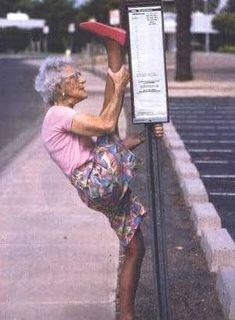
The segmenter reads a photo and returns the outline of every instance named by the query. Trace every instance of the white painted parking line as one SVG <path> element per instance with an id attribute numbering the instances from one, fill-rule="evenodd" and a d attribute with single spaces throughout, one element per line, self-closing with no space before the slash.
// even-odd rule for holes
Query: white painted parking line
<path id="1" fill-rule="evenodd" d="M 197 105 L 197 109 L 193 108 L 185 107 L 181 106 L 179 107 L 175 106 L 171 106 L 171 108 L 174 112 L 176 110 L 180 112 L 190 111 L 194 113 L 194 114 L 201 113 L 205 113 L 207 114 L 211 112 L 215 112 L 216 110 L 216 113 L 225 112 L 226 110 L 226 115 L 228 111 L 229 112 L 234 113 L 234 109 L 233 106 L 226 106 L 219 108 L 200 108 Z"/>
<path id="2" fill-rule="evenodd" d="M 231 137 L 229 136 L 235 137 L 235 132 L 233 133 L 230 132 L 226 133 L 222 134 L 224 133 L 218 133 L 206 132 L 208 133 L 200 132 L 191 132 L 186 134 L 188 135 L 186 136 L 203 136 L 207 135 L 205 136 L 220 137 Z M 181 135 L 186 135 L 182 130 L 180 135 L 183 136 Z"/>
<path id="3" fill-rule="evenodd" d="M 235 175 L 228 175 L 230 174 L 226 175 L 214 175 L 205 174 L 201 175 L 201 177 L 206 178 L 212 179 L 215 178 L 220 178 L 222 179 L 233 178 L 234 180 L 235 176 Z"/>
<path id="4" fill-rule="evenodd" d="M 202 116 L 203 114 L 203 120 L 213 120 L 211 119 L 220 120 L 224 120 L 230 116 L 235 114 L 235 112 L 226 114 L 219 113 L 221 114 L 215 113 L 217 114 L 210 113 L 212 114 L 202 113 L 198 114 L 194 113 L 187 113 L 184 111 L 182 112 L 173 112 L 174 119 L 175 118 L 192 118 L 193 121 L 194 119 Z M 231 117 L 230 119 L 232 120 Z"/>
<path id="5" fill-rule="evenodd" d="M 208 107 L 208 105 L 206 105 L 206 107 L 202 105 L 196 104 L 196 105 L 191 102 L 190 103 L 195 106 L 197 106 L 197 108 L 193 107 L 190 108 L 189 103 L 187 103 L 187 107 L 185 104 L 185 106 L 181 103 L 176 102 L 172 107 L 173 109 L 177 109 L 182 110 L 182 109 L 187 110 L 191 109 L 193 111 L 198 112 L 202 112 L 204 110 L 209 111 L 211 110 L 216 111 L 225 110 L 223 109 L 229 110 L 229 109 L 233 110 L 233 105 L 232 107 L 229 102 L 229 104 L 222 105 L 222 104 L 215 106 Z"/>
<path id="6" fill-rule="evenodd" d="M 233 117 L 235 113 L 233 110 L 233 112 L 215 113 L 217 114 L 210 112 L 212 113 L 207 113 L 203 112 L 197 113 L 191 112 L 193 111 L 182 110 L 182 112 L 171 110 L 171 115 L 175 118 L 200 118 L 205 120 L 208 119 L 210 120 L 215 119 L 220 119 L 224 120 L 228 118 L 230 115 L 230 118 L 232 121 L 231 117 Z"/>
<path id="7" fill-rule="evenodd" d="M 191 152 L 195 152 L 208 153 L 206 152 L 210 153 L 214 152 L 223 153 L 232 153 L 235 151 L 231 149 L 196 149 L 188 148 L 188 151 Z"/>
<path id="8" fill-rule="evenodd" d="M 221 144 L 235 144 L 235 141 L 229 140 L 219 140 L 221 141 L 217 140 L 216 141 L 214 140 L 188 140 L 187 139 L 183 141 L 185 142 L 183 143 L 190 143 L 201 144 L 206 143 L 211 144 L 209 143 L 214 144 L 212 143 Z"/>
<path id="9" fill-rule="evenodd" d="M 210 195 L 215 196 L 227 196 L 234 197 L 235 195 L 235 193 L 231 192 L 232 193 L 228 192 L 209 192 Z"/>
<path id="10" fill-rule="evenodd" d="M 215 126 L 208 126 L 204 125 L 196 126 L 189 126 L 186 124 L 175 124 L 173 120 L 173 124 L 175 125 L 176 129 L 180 129 L 185 130 L 185 129 L 194 130 L 198 130 L 198 131 L 206 129 L 207 130 L 216 130 L 216 132 L 220 132 L 222 130 L 226 132 L 227 131 L 232 132 L 230 131 L 235 132 L 235 127 L 223 126 L 218 126 L 218 124 L 215 128 Z"/>
<path id="11" fill-rule="evenodd" d="M 234 112 L 216 113 L 217 114 L 211 113 L 207 113 L 203 112 L 195 113 L 191 111 L 190 110 L 187 114 L 187 110 L 182 110 L 182 112 L 179 111 L 171 110 L 171 113 L 174 118 L 191 118 L 202 117 L 203 115 L 203 118 L 207 119 L 207 118 L 211 120 L 212 119 L 218 119 L 222 118 L 223 120 L 230 116 L 234 116 L 235 112 L 233 111 Z"/>
<path id="12" fill-rule="evenodd" d="M 197 120 L 199 119 L 195 120 L 191 120 L 185 119 L 184 123 L 189 124 L 189 123 L 191 124 L 195 124 L 193 123 L 198 124 L 222 124 L 224 125 L 228 123 L 229 124 L 235 124 L 235 121 L 231 120 Z M 177 121 L 175 121 L 176 119 L 172 120 L 175 122 Z"/>
<path id="13" fill-rule="evenodd" d="M 195 160 L 194 163 L 203 164 L 230 164 L 234 163 L 234 161 L 222 160 Z"/>

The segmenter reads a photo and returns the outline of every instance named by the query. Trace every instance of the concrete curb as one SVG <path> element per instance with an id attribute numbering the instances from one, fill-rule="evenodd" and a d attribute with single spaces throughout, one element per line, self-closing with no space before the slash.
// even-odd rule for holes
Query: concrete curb
<path id="1" fill-rule="evenodd" d="M 202 237 L 202 231 L 206 232 L 208 230 L 213 230 L 221 228 L 221 220 L 213 204 L 209 202 L 205 202 L 207 203 L 193 203 L 191 213 L 191 218 L 195 227 L 197 235 Z"/>
<path id="2" fill-rule="evenodd" d="M 216 287 L 219 297 L 220 300 L 223 307 L 223 311 L 227 319 L 235 320 L 235 298 L 234 300 L 235 294 L 235 268 L 227 267 L 223 267 L 225 268 L 219 269 L 217 277 Z"/>
<path id="3" fill-rule="evenodd" d="M 218 272 L 219 267 L 229 266 L 231 267 L 235 267 L 235 248 L 234 243 L 227 230 L 223 228 L 218 229 L 210 230 L 209 229 L 202 232 L 201 242 L 201 246 L 206 255 L 207 260 L 209 268 L 211 272 Z"/>
<path id="4" fill-rule="evenodd" d="M 191 218 L 197 235 L 201 237 L 201 246 L 204 252 L 210 272 L 217 272 L 217 277 L 216 288 L 226 319 L 231 320 L 235 320 L 235 243 L 229 234 L 227 230 L 221 227 L 221 219 L 213 204 L 209 202 L 208 194 L 200 177 L 198 170 L 192 162 L 191 157 L 185 148 L 184 144 L 172 123 L 164 124 L 164 142 L 179 180 L 185 202 L 191 209 Z"/>

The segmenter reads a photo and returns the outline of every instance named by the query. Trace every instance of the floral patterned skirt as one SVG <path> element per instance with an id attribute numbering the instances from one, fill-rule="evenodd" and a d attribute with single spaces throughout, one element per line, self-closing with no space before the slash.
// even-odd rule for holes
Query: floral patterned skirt
<path id="1" fill-rule="evenodd" d="M 92 160 L 73 171 L 71 178 L 71 182 L 76 188 L 81 199 L 88 207 L 105 214 L 109 220 L 111 226 L 114 230 L 123 246 L 127 246 L 131 240 L 143 219 L 143 217 L 146 213 L 144 206 L 138 201 L 137 197 L 133 197 L 129 184 L 135 173 L 139 161 L 133 153 L 129 150 L 124 148 L 122 141 L 117 135 L 102 135 L 104 136 L 98 137 Z"/>

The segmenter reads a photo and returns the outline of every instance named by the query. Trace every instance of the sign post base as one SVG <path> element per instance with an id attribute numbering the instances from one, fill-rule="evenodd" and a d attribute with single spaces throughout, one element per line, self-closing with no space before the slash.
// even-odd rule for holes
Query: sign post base
<path id="1" fill-rule="evenodd" d="M 155 287 L 159 311 L 159 319 L 155 318 L 159 320 L 170 320 L 171 316 L 168 298 L 168 285 L 167 262 L 166 232 L 165 222 L 164 203 L 162 188 L 162 165 L 161 161 L 162 147 L 162 139 L 153 137 L 152 130 L 152 125 L 146 125 L 147 137 L 147 153 L 146 151 L 147 158 L 148 180 L 149 201 L 150 205 L 151 215 L 153 226 L 152 224 L 153 240 L 153 258 Z"/>

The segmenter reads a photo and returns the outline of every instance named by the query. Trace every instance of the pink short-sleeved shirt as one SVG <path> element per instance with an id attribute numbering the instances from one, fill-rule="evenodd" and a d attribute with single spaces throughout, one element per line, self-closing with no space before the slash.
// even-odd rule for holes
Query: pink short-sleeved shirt
<path id="1" fill-rule="evenodd" d="M 75 134 L 70 131 L 72 123 L 73 118 L 76 112 L 76 111 L 69 107 L 59 106 L 52 106 L 46 114 L 42 125 L 41 132 L 43 143 L 50 156 L 66 175 L 70 177 L 74 169 L 80 166 L 92 158 L 92 151 L 94 147 L 94 143 L 91 137 L 82 136 L 77 134 Z"/>

